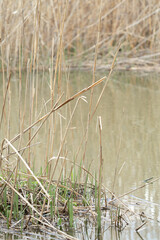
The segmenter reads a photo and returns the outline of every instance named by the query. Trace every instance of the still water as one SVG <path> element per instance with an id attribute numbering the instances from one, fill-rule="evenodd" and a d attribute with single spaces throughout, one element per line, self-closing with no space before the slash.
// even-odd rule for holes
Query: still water
<path id="1" fill-rule="evenodd" d="M 78 105 L 70 125 L 65 141 L 63 154 L 71 161 L 79 163 L 83 158 L 83 164 L 86 169 L 91 165 L 91 173 L 97 171 L 99 167 L 99 132 L 97 122 L 98 117 L 101 116 L 102 126 L 102 143 L 103 165 L 103 184 L 118 196 L 134 189 L 144 184 L 148 178 L 152 180 L 160 176 L 160 76 L 156 75 L 147 75 L 143 73 L 128 73 L 115 72 L 112 76 L 105 90 L 101 99 L 97 110 L 88 128 L 88 136 L 85 147 L 85 140 L 82 141 L 86 131 L 90 99 L 90 92 L 85 93 L 85 101 L 81 100 Z M 118 234 L 111 228 L 103 232 L 103 239 L 143 239 L 147 240 L 152 239 L 160 239 L 160 226 L 156 220 L 160 220 L 160 181 L 157 181 L 152 184 L 146 186 L 127 195 L 126 199 L 131 199 L 142 206 L 147 216 L 155 220 L 148 223 L 140 232 L 140 236 L 135 232 L 136 224 L 131 227 L 127 227 L 122 233 Z M 52 147 L 48 146 L 48 137 L 47 122 L 39 132 L 34 141 L 35 145 L 31 153 L 32 166 L 37 173 L 44 168 L 47 154 L 51 151 L 50 158 L 57 156 L 59 148 L 63 138 L 65 130 L 76 102 L 75 100 L 54 114 L 53 118 L 54 126 L 50 135 L 54 135 Z M 7 136 L 11 140 L 19 131 L 19 114 L 23 116 L 25 100 L 25 73 L 22 83 L 22 96 L 19 105 L 19 81 L 17 76 L 13 76 L 11 80 L 10 97 L 10 107 L 6 106 L 6 112 L 8 108 L 10 123 L 4 117 L 3 126 L 9 125 L 9 131 L 6 131 L 4 127 L 1 130 L 0 141 Z M 50 84 L 48 74 L 42 74 L 37 82 L 34 101 L 34 113 L 32 116 L 32 122 L 42 116 L 50 110 Z M 67 94 L 61 98 L 66 99 L 82 89 L 90 85 L 92 81 L 92 74 L 85 72 L 81 73 L 77 72 L 73 72 L 68 76 L 63 75 L 60 95 L 63 91 Z M 103 88 L 105 83 L 104 82 L 94 88 L 92 104 L 92 111 L 93 111 Z M 29 115 L 31 99 L 26 100 L 24 128 L 30 125 L 30 119 Z M 89 234 L 74 233 L 80 239 L 95 239 L 94 229 L 88 229 Z M 2 109 L 3 97 L 2 82 L 0 85 L 0 110 Z M 96 78 L 97 80 L 108 73 L 98 72 Z M 16 239 L 17 237 L 8 238 L 5 234 L 0 239 Z M 22 141 L 22 147 L 26 142 L 26 135 Z M 44 239 L 42 238 L 32 236 L 31 239 Z M 61 162 L 57 167 L 57 178 Z M 114 178 L 116 184 L 113 186 Z M 23 236 L 17 239 L 24 239 Z M 28 88 L 29 97 L 31 95 Z M 114 177 L 116 170 L 116 178 Z"/>

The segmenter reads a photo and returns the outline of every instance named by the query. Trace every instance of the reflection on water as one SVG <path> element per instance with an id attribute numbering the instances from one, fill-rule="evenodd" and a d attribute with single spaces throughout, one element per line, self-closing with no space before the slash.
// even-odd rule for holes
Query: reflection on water
<path id="1" fill-rule="evenodd" d="M 101 116 L 103 129 L 102 129 L 103 167 L 103 184 L 108 188 L 112 190 L 115 171 L 116 166 L 116 175 L 114 191 L 117 196 L 129 191 L 139 186 L 144 184 L 146 179 L 153 178 L 160 176 L 160 109 L 160 91 L 159 76 L 139 76 L 135 74 L 127 73 L 114 73 L 102 97 L 101 101 L 88 130 L 88 138 L 86 150 L 84 159 L 84 150 L 85 148 L 84 141 L 81 148 L 79 148 L 86 130 L 90 97 L 90 91 L 85 94 L 88 104 L 81 99 L 72 121 L 65 141 L 63 154 L 67 155 L 67 159 L 79 162 L 83 159 L 86 169 L 92 161 L 91 169 L 93 172 L 99 168 L 99 135 L 97 125 L 97 116 Z M 50 134 L 54 134 L 54 141 L 48 145 L 48 140 L 47 123 L 41 130 L 33 143 L 40 143 L 34 146 L 34 151 L 31 152 L 31 158 L 37 171 L 44 166 L 47 152 L 52 149 L 53 156 L 57 156 L 59 148 L 73 108 L 75 101 L 58 111 L 53 115 L 54 129 Z M 0 140 L 7 136 L 11 139 L 19 132 L 19 125 L 18 80 L 13 76 L 10 90 L 11 108 L 6 110 L 6 116 L 3 122 L 3 126 L 9 124 L 10 128 L 9 132 L 3 127 L 0 134 Z M 160 196 L 159 189 L 160 185 L 158 181 L 153 184 L 147 186 L 132 193 L 128 197 L 143 202 L 143 198 L 147 202 L 145 210 L 149 217 L 160 220 L 160 212 L 159 208 Z M 36 109 L 34 113 L 34 120 L 48 112 L 51 106 L 50 102 L 46 102 L 50 99 L 50 89 L 48 79 L 48 73 L 39 80 L 38 87 L 38 94 L 35 98 Z M 90 85 L 92 81 L 92 76 L 88 73 L 80 73 L 74 72 L 70 74 L 69 80 L 64 76 L 62 89 L 68 94 L 65 98 Z M 136 233 L 128 228 L 118 236 L 114 229 L 111 228 L 104 233 L 104 239 L 140 239 Z M 142 232 L 142 239 L 158 239 L 159 233 L 159 229 L 156 223 L 149 223 Z M 93 110 L 104 85 L 103 83 L 94 89 L 92 109 Z M 25 75 L 22 84 L 21 115 L 23 114 L 25 97 Z M 29 125 L 29 117 L 30 105 L 27 101 L 25 114 L 24 129 Z M 0 84 L 0 110 L 2 107 L 2 84 Z M 22 145 L 27 141 L 28 136 L 23 136 Z M 104 73 L 98 73 L 97 79 L 105 75 Z M 10 123 L 7 122 L 7 113 L 10 114 Z M 61 162 L 57 169 L 60 170 Z M 27 152 L 24 156 L 27 158 Z M 37 129 L 36 125 L 33 130 Z M 71 166 L 69 161 L 68 166 Z"/>
<path id="2" fill-rule="evenodd" d="M 91 225 L 84 221 L 82 225 L 84 226 L 77 225 L 75 222 L 75 228 L 69 229 L 64 229 L 66 228 L 62 229 L 67 231 L 66 232 L 72 236 L 74 235 L 77 239 L 92 240 L 90 239 L 104 240 L 108 239 L 113 240 L 136 240 L 134 239 L 148 240 L 152 239 L 153 240 L 158 240 L 159 238 L 160 231 L 159 230 L 159 225 L 156 223 L 152 224 L 148 222 L 147 226 L 145 225 L 141 231 L 137 232 L 133 228 L 127 227 L 121 232 L 118 231 L 114 226 L 110 227 L 107 227 L 107 224 L 102 225 L 102 230 L 100 235 L 97 235 L 97 227 L 93 227 L 94 223 Z M 6 229 L 4 233 L 0 232 L 0 239 L 3 240 L 27 239 L 30 240 L 36 239 L 39 240 L 43 240 L 47 239 L 52 240 L 62 240 L 65 238 L 58 236 L 54 236 L 56 235 L 52 232 L 47 233 L 43 234 L 43 232 L 39 233 L 19 232 L 10 231 L 8 234 Z M 137 226 L 138 225 L 133 226 L 136 228 Z"/>
<path id="3" fill-rule="evenodd" d="M 56 236 L 53 235 L 55 234 L 42 235 L 44 234 L 36 233 L 31 233 L 27 232 L 25 233 L 21 232 L 23 233 L 13 231 L 9 231 L 9 234 L 6 229 L 5 232 L 7 233 L 4 233 L 0 232 L 0 239 L 3 240 L 8 240 L 23 239 L 34 240 L 32 239 L 43 240 L 47 239 L 50 240 L 61 240 L 63 239 Z"/>

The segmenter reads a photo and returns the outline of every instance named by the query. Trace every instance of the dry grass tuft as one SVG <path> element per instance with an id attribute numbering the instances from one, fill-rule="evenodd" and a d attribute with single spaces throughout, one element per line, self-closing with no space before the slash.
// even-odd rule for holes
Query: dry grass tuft
<path id="1" fill-rule="evenodd" d="M 107 67 L 113 54 L 113 49 L 121 42 L 123 42 L 121 57 L 118 63 L 127 67 L 125 59 L 133 57 L 131 63 L 135 62 L 134 58 L 141 58 L 138 63 L 142 65 L 149 64 L 148 59 L 152 60 L 152 64 L 157 64 L 157 51 L 159 48 L 159 40 L 160 36 L 159 25 L 159 19 L 160 5 L 158 0 L 146 1 L 135 0 L 133 1 L 124 0 L 112 1 L 107 0 L 103 1 L 98 0 L 86 1 L 61 0 L 47 1 L 42 0 L 26 1 L 15 1 L 5 0 L 0 3 L 1 15 L 0 21 L 1 57 L 3 67 L 7 68 L 9 63 L 10 68 L 14 69 L 21 64 L 21 68 L 27 68 L 28 59 L 31 59 L 30 66 L 34 68 L 38 67 L 41 69 L 47 67 L 49 59 L 53 57 L 55 67 L 64 57 L 72 67 L 76 67 L 80 60 L 84 63 L 82 66 L 92 66 L 93 58 L 93 53 L 96 46 L 97 32 L 99 32 L 98 51 L 98 66 Z M 101 23 L 99 26 L 99 17 Z M 143 55 L 147 56 L 146 60 Z"/>

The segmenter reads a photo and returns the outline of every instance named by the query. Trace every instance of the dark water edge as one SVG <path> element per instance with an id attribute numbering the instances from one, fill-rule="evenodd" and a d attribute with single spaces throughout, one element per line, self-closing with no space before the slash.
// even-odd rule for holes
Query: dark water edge
<path id="1" fill-rule="evenodd" d="M 159 230 L 160 225 L 156 223 L 151 223 L 151 222 L 146 225 L 138 232 L 136 232 L 134 228 L 137 225 L 130 227 L 132 226 L 129 226 L 121 232 L 118 231 L 114 226 L 110 227 L 106 227 L 102 225 L 102 230 L 101 234 L 98 234 L 98 231 L 96 227 L 91 226 L 87 226 L 87 225 L 82 228 L 76 229 L 73 228 L 67 229 L 66 233 L 77 238 L 81 240 L 82 239 L 87 240 L 94 239 L 103 240 L 107 239 L 114 240 L 136 240 L 134 239 L 141 240 L 139 239 L 146 240 L 158 240 L 159 238 L 160 231 Z M 23 233 L 22 234 L 13 230 L 1 229 L 0 234 L 0 239 L 3 240 L 29 239 L 31 240 L 35 239 L 42 240 L 46 239 L 53 240 L 62 240 L 66 239 L 57 234 L 55 234 L 51 231 L 52 232 L 33 232 L 23 231 Z"/>

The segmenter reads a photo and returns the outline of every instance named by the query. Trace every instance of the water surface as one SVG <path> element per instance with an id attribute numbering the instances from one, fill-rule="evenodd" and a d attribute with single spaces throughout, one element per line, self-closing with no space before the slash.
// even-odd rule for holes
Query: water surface
<path id="1" fill-rule="evenodd" d="M 69 169 L 71 161 L 79 163 L 83 160 L 84 167 L 87 168 L 91 165 L 91 172 L 93 173 L 99 169 L 99 132 L 97 122 L 99 115 L 102 121 L 102 140 L 103 162 L 103 184 L 118 196 L 135 188 L 144 184 L 147 179 L 154 179 L 160 176 L 160 96 L 160 84 L 158 75 L 149 75 L 137 73 L 128 73 L 115 72 L 112 76 L 102 97 L 97 110 L 88 128 L 88 136 L 85 149 L 85 140 L 82 141 L 86 131 L 90 99 L 90 92 L 84 93 L 87 103 L 81 99 L 78 105 L 65 140 L 64 150 L 62 156 L 67 156 Z M 49 158 L 57 156 L 60 145 L 71 114 L 76 101 L 75 100 L 58 111 L 53 116 L 53 121 L 54 127 L 49 135 L 54 135 L 53 142 L 48 142 L 48 131 L 47 125 L 52 123 L 47 122 L 35 138 L 34 143 L 39 143 L 33 149 L 30 154 L 32 166 L 38 174 L 41 168 L 44 169 L 47 153 L 52 152 Z M 25 97 L 25 81 L 26 77 L 24 72 L 22 83 L 22 91 L 21 102 L 19 106 L 19 81 L 17 76 L 13 76 L 11 80 L 10 97 L 10 108 L 7 99 L 6 114 L 3 121 L 3 130 L 1 130 L 0 141 L 5 137 L 11 139 L 18 133 L 20 128 L 19 121 L 19 116 L 23 116 Z M 32 94 L 28 88 L 27 102 L 25 108 L 25 119 L 23 127 L 24 128 L 49 111 L 51 106 L 51 101 L 47 102 L 50 98 L 50 89 L 49 74 L 40 74 L 35 87 L 38 90 L 34 97 L 34 112 L 31 120 L 29 112 Z M 159 190 L 160 184 L 159 180 L 126 196 L 129 200 L 131 198 L 144 205 L 144 209 L 147 216 L 156 220 L 160 218 L 160 194 Z M 69 76 L 64 74 L 62 81 L 62 88 L 59 94 L 65 92 L 63 99 L 66 99 L 78 91 L 90 85 L 92 81 L 92 74 L 85 72 L 72 72 Z M 141 239 L 135 232 L 133 228 L 128 227 L 116 238 L 114 229 L 107 230 L 104 234 L 104 239 Z M 157 222 L 151 222 L 141 231 L 142 239 L 159 239 L 159 226 Z M 94 89 L 92 104 L 92 111 L 93 111 L 105 83 L 104 82 Z M 2 109 L 3 98 L 2 83 L 0 84 L 0 109 Z M 99 72 L 96 77 L 96 80 L 108 74 L 107 73 Z M 25 135 L 20 145 L 24 146 L 29 136 Z M 88 238 L 86 234 L 85 239 L 94 239 L 94 236 Z M 58 165 L 57 170 L 61 168 L 61 161 Z M 82 239 L 78 233 L 74 235 Z M 27 159 L 28 153 L 23 155 Z M 9 126 L 8 131 L 4 126 Z M 55 176 L 55 179 L 58 175 L 58 170 Z M 10 121 L 8 123 L 8 113 Z M 37 129 L 36 125 L 33 130 Z M 114 178 L 115 182 L 113 187 Z"/>

